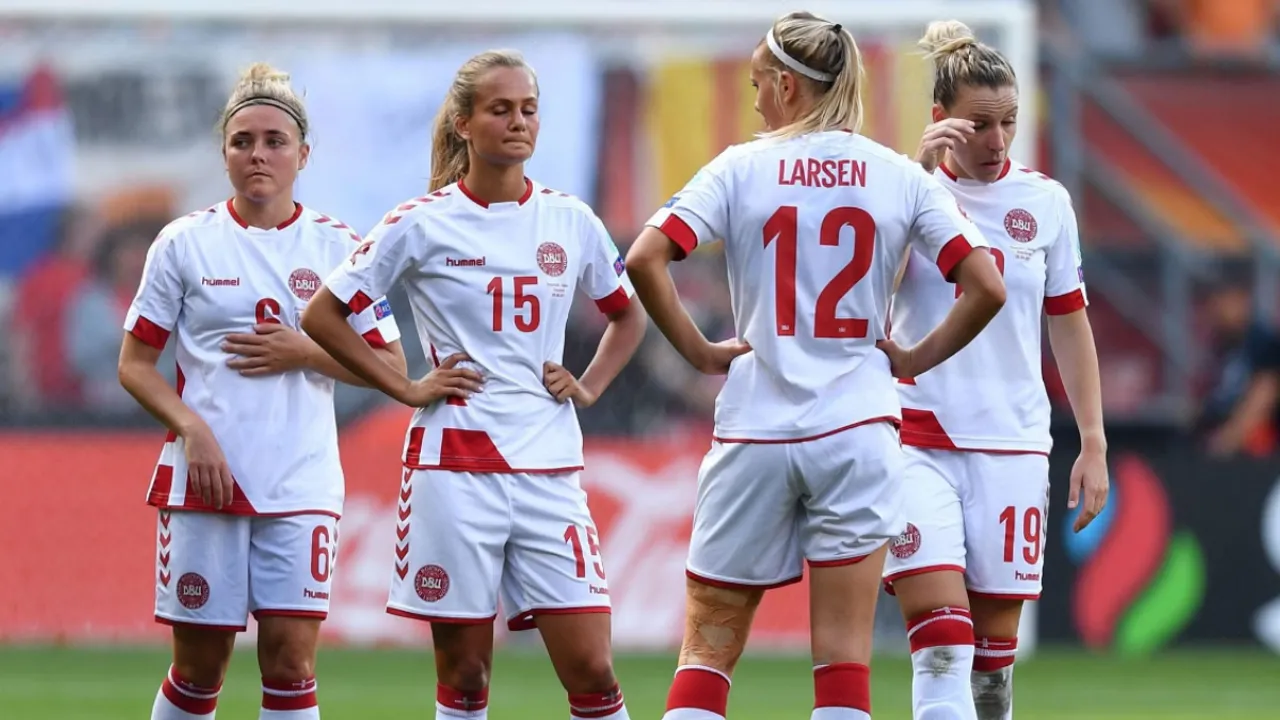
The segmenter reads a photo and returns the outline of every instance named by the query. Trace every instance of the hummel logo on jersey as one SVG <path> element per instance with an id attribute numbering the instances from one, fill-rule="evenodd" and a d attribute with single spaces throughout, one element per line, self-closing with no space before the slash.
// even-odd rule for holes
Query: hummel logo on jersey
<path id="1" fill-rule="evenodd" d="M 486 258 L 484 256 L 477 258 L 458 258 L 446 257 L 447 266 L 452 267 L 484 267 L 486 264 Z"/>
<path id="2" fill-rule="evenodd" d="M 202 285 L 213 287 L 239 287 L 241 282 L 239 277 L 229 278 L 216 278 L 202 277 Z"/>

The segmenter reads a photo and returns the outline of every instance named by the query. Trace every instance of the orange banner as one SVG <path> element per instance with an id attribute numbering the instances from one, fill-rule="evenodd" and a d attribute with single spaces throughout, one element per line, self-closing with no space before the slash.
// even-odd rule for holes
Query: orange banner
<path id="1" fill-rule="evenodd" d="M 142 501 L 164 435 L 160 432 L 54 431 L 0 434 L 0 485 L 3 489 L 0 515 L 0 641 L 161 641 L 169 631 L 152 620 L 155 561 L 155 511 Z M 704 431 L 685 441 L 589 441 L 583 479 L 602 540 L 614 610 L 615 644 L 624 649 L 677 646 L 684 626 L 684 568 L 699 463 L 710 439 Z M 329 619 L 325 625 L 329 642 L 369 644 L 422 643 L 429 638 L 426 624 L 385 614 L 384 607 L 394 562 L 396 497 L 400 474 L 399 458 L 408 412 L 389 407 L 343 429 L 340 441 L 348 488 Z M 752 634 L 752 646 L 807 648 L 808 626 L 807 592 L 803 584 L 767 593 Z"/>

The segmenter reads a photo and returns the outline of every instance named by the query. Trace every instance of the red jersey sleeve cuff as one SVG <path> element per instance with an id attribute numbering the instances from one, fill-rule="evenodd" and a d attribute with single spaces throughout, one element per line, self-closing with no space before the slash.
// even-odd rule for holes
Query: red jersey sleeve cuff
<path id="1" fill-rule="evenodd" d="M 1045 312 L 1050 315 L 1066 315 L 1083 309 L 1087 306 L 1083 290 L 1077 289 L 1066 294 L 1052 297 L 1045 297 L 1044 304 Z"/>
<path id="2" fill-rule="evenodd" d="M 684 252 L 678 259 L 683 259 L 697 247 L 698 243 L 696 234 L 690 226 L 682 219 L 676 215 L 670 214 L 658 228 Z"/>
<path id="3" fill-rule="evenodd" d="M 164 350 L 170 335 L 170 331 L 160 327 L 145 317 L 139 316 L 130 331 L 132 335 L 148 345 L 158 350 Z"/>
<path id="4" fill-rule="evenodd" d="M 621 311 L 627 308 L 630 304 L 630 299 L 626 291 L 623 287 L 619 287 L 610 294 L 602 298 L 594 300 L 600 312 L 606 315 L 610 315 Z"/>
<path id="5" fill-rule="evenodd" d="M 363 334 L 363 338 L 369 346 L 375 349 L 379 349 L 387 347 L 388 343 L 387 343 L 379 330 L 375 328 Z"/>
<path id="6" fill-rule="evenodd" d="M 359 314 L 369 307 L 373 305 L 373 300 L 362 291 L 357 291 L 346 304 L 353 314 Z"/>
<path id="7" fill-rule="evenodd" d="M 944 277 L 949 281 L 953 281 L 952 273 L 955 268 L 974 248 L 963 235 L 957 235 L 945 244 L 937 257 L 937 264 Z"/>

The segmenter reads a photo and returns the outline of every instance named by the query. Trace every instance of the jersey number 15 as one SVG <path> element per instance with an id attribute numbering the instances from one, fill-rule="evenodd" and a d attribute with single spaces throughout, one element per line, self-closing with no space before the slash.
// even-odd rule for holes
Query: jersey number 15
<path id="1" fill-rule="evenodd" d="M 541 310 L 539 298 L 533 294 L 526 293 L 526 289 L 537 284 L 537 276 L 517 276 L 512 278 L 512 300 L 514 325 L 517 331 L 528 333 L 539 328 Z M 487 293 L 492 296 L 492 331 L 502 333 L 504 326 L 505 305 L 504 278 L 495 275 L 487 286 Z"/>

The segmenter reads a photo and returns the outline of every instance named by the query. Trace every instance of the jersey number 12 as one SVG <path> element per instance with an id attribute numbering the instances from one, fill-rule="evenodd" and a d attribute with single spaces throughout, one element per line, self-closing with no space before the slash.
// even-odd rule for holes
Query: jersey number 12
<path id="1" fill-rule="evenodd" d="M 836 314 L 839 303 L 870 270 L 874 258 L 876 222 L 866 210 L 853 207 L 837 207 L 828 212 L 821 223 L 818 240 L 821 246 L 838 247 L 844 227 L 853 229 L 853 250 L 851 258 L 818 295 L 814 309 L 814 338 L 865 338 L 868 333 L 868 320 L 863 318 L 841 318 Z M 764 247 L 776 244 L 775 285 L 776 335 L 781 336 L 796 335 L 797 299 L 796 283 L 798 248 L 798 206 L 781 206 L 766 222 L 763 229 Z"/>

